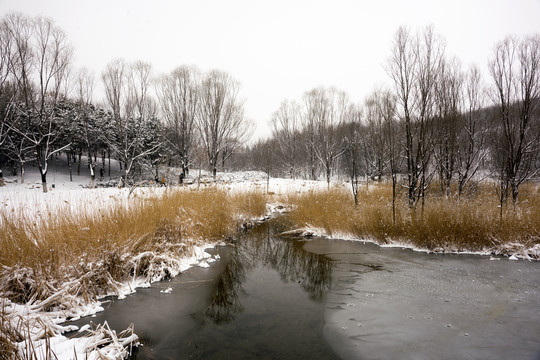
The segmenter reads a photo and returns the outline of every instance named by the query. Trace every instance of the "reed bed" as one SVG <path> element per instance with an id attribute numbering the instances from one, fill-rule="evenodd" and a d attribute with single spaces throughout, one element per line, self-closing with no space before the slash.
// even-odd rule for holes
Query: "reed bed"
<path id="1" fill-rule="evenodd" d="M 211 187 L 200 191 L 185 189 L 169 190 L 157 197 L 131 197 L 128 202 L 99 209 L 77 210 L 63 209 L 53 212 L 42 212 L 39 216 L 8 212 L 0 212 L 0 299 L 15 304 L 30 304 L 33 312 L 53 312 L 61 310 L 63 315 L 69 317 L 70 309 L 80 307 L 102 295 L 121 292 L 122 284 L 137 277 L 146 278 L 148 282 L 166 278 L 171 274 L 170 268 L 178 268 L 178 259 L 191 256 L 195 245 L 234 237 L 245 222 L 264 216 L 266 209 L 266 199 L 262 194 L 243 192 L 230 193 Z M 3 353 L 13 353 L 12 345 L 24 337 L 24 325 L 14 327 L 5 309 L 0 309 L 0 359 L 5 358 Z M 57 333 L 53 323 L 49 323 L 43 333 Z"/>
<path id="2" fill-rule="evenodd" d="M 381 243 L 402 243 L 409 244 L 417 248 L 440 251 L 492 251 L 496 253 L 503 252 L 505 247 L 510 251 L 516 247 L 530 248 L 540 244 L 540 193 L 538 185 L 528 184 L 522 188 L 519 203 L 506 205 L 501 209 L 499 205 L 494 187 L 487 185 L 480 187 L 473 193 L 463 197 L 433 195 L 427 198 L 423 207 L 419 204 L 416 209 L 410 209 L 404 191 L 397 196 L 394 217 L 392 206 L 392 187 L 387 184 L 375 184 L 361 189 L 359 196 L 359 205 L 355 206 L 351 194 L 345 189 L 337 187 L 326 191 L 317 191 L 287 196 L 286 201 L 291 204 L 293 209 L 288 215 L 296 226 L 321 228 L 329 235 L 345 233 L 360 238 L 369 238 Z"/>
<path id="3" fill-rule="evenodd" d="M 35 273 L 41 273 L 61 282 L 70 273 L 65 270 L 82 264 L 103 264 L 115 279 L 121 280 L 125 274 L 117 273 L 116 267 L 128 254 L 132 255 L 148 251 L 158 251 L 166 245 L 181 245 L 182 252 L 189 252 L 190 246 L 204 240 L 219 240 L 236 235 L 238 224 L 251 218 L 263 216 L 265 211 L 265 197 L 257 193 L 238 193 L 230 194 L 214 188 L 199 191 L 179 190 L 166 192 L 160 197 L 141 199 L 131 199 L 127 207 L 121 206 L 95 211 L 64 211 L 46 214 L 39 217 L 10 217 L 9 214 L 0 213 L 0 264 L 5 268 L 17 267 L 30 269 Z M 36 294 L 30 292 L 20 295 L 26 298 L 14 300 L 27 300 Z"/>

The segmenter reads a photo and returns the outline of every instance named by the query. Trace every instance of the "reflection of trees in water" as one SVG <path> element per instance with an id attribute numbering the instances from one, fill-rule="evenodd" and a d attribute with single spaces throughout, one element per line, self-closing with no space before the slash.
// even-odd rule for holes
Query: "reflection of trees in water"
<path id="1" fill-rule="evenodd" d="M 239 312 L 243 309 L 240 300 L 240 296 L 245 294 L 242 284 L 246 278 L 246 269 L 249 262 L 246 261 L 245 256 L 237 246 L 232 250 L 230 258 L 223 272 L 220 277 L 212 295 L 212 301 L 210 305 L 205 311 L 205 316 L 209 317 L 217 323 L 222 322 L 229 322 L 234 319 L 234 314 Z"/>
<path id="2" fill-rule="evenodd" d="M 244 238 L 240 239 L 231 253 L 229 261 L 213 293 L 213 301 L 204 314 L 216 322 L 228 322 L 233 320 L 235 314 L 243 309 L 239 298 L 246 293 L 241 284 L 245 281 L 247 271 L 260 262 L 278 272 L 283 282 L 297 282 L 308 293 L 310 298 L 315 301 L 321 301 L 324 294 L 329 290 L 331 283 L 332 262 L 326 257 L 308 252 L 303 249 L 303 243 L 295 240 L 285 240 L 272 236 L 272 224 L 265 223 L 247 234 Z"/>

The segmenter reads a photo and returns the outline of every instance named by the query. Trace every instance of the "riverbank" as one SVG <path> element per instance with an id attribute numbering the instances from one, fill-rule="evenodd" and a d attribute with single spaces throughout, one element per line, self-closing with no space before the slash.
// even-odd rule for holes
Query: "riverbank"
<path id="1" fill-rule="evenodd" d="M 55 189 L 45 194 L 27 184 L 12 185 L 1 190 L 0 237 L 0 358 L 43 359 L 97 358 L 105 353 L 111 358 L 125 357 L 128 347 L 136 343 L 137 338 L 133 331 L 118 336 L 104 323 L 93 329 L 82 329 L 88 333 L 82 340 L 66 339 L 62 334 L 75 329 L 58 325 L 67 320 L 90 316 L 103 309 L 100 300 L 107 296 L 123 297 L 155 282 L 173 277 L 192 266 L 206 267 L 215 259 L 204 250 L 235 236 L 247 223 L 264 217 L 267 211 L 265 195 L 256 191 L 230 191 L 214 186 L 204 186 L 198 190 L 192 187 L 175 187 L 128 189 Z"/>
<path id="2" fill-rule="evenodd" d="M 424 207 L 410 208 L 403 194 L 397 197 L 394 209 L 392 205 L 392 190 L 389 184 L 375 184 L 364 188 L 359 192 L 358 205 L 355 206 L 349 191 L 342 186 L 330 189 L 289 195 L 285 201 L 291 208 L 289 218 L 300 233 L 345 239 L 370 241 L 383 246 L 395 246 L 409 248 L 419 251 L 442 253 L 470 253 L 486 255 L 497 255 L 532 260 L 540 260 L 540 186 L 532 184 L 522 189 L 520 203 L 505 205 L 502 210 L 498 205 L 497 200 L 490 188 L 481 188 L 473 195 L 461 198 L 432 196 L 426 200 Z"/>
<path id="3" fill-rule="evenodd" d="M 420 251 L 443 253 L 462 252 L 507 256 L 511 258 L 539 259 L 540 198 L 538 186 L 523 190 L 522 199 L 517 207 L 507 207 L 501 212 L 489 195 L 456 199 L 430 198 L 423 213 L 409 209 L 403 199 L 398 199 L 395 218 L 392 214 L 391 199 L 388 185 L 371 185 L 360 192 L 359 206 L 355 207 L 347 183 L 338 182 L 328 191 L 325 182 L 278 179 L 271 179 L 268 190 L 264 173 L 254 173 L 218 174 L 218 180 L 198 182 L 187 186 L 151 186 L 135 188 L 86 188 L 87 182 L 59 184 L 44 194 L 33 179 L 22 185 L 7 177 L 7 186 L 0 189 L 0 331 L 0 359 L 18 350 L 22 358 L 72 358 L 75 351 L 79 358 L 89 358 L 105 351 L 117 357 L 124 357 L 137 339 L 132 329 L 117 337 L 104 323 L 93 329 L 82 329 L 88 333 L 84 340 L 67 339 L 61 335 L 74 329 L 58 325 L 67 320 L 94 314 L 104 309 L 100 301 L 105 296 L 123 297 L 155 282 L 173 277 L 191 266 L 206 266 L 215 259 L 203 250 L 234 236 L 246 228 L 245 224 L 262 219 L 277 209 L 287 209 L 290 227 L 307 229 L 308 234 L 374 242 L 382 246 L 404 246 Z"/>

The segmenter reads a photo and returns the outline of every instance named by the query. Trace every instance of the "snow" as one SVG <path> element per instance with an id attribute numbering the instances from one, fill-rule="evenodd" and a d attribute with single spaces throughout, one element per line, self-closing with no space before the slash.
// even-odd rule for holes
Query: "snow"
<path id="1" fill-rule="evenodd" d="M 79 303 L 70 311 L 56 312 L 44 312 L 30 304 L 25 305 L 15 304 L 6 299 L 0 298 L 0 304 L 5 310 L 9 319 L 13 324 L 20 319 L 24 319 L 28 325 L 27 340 L 17 344 L 22 352 L 29 348 L 35 349 L 38 359 L 46 359 L 47 348 L 52 350 L 58 359 L 86 358 L 91 359 L 116 359 L 125 358 L 129 353 L 129 346 L 137 344 L 137 336 L 132 329 L 117 335 L 106 323 L 92 329 L 88 324 L 79 329 L 72 326 L 61 326 L 66 320 L 92 316 L 103 309 L 103 302 L 97 301 L 89 304 Z M 24 183 L 20 183 L 17 177 L 4 173 L 5 186 L 0 188 L 0 211 L 9 216 L 38 217 L 45 214 L 67 211 L 72 214 L 82 211 L 97 211 L 115 206 L 129 206 L 129 197 L 152 197 L 161 195 L 168 188 L 164 187 L 143 187 L 134 189 L 110 187 L 87 188 L 90 184 L 88 173 L 83 169 L 81 176 L 73 175 L 74 182 L 69 180 L 69 176 L 52 168 L 48 177 L 49 185 L 56 185 L 46 193 L 42 192 L 38 168 L 27 169 Z M 215 245 L 210 243 L 194 246 L 191 255 L 178 259 L 168 259 L 162 270 L 155 272 L 154 278 L 134 278 L 127 282 L 117 286 L 116 294 L 120 299 L 135 292 L 137 288 L 148 287 L 153 283 L 165 279 L 165 269 L 174 277 L 193 266 L 208 268 L 212 262 L 220 259 L 218 255 L 212 256 L 205 250 Z M 185 181 L 192 188 L 212 186 L 216 183 L 220 187 L 230 191 L 246 192 L 255 190 L 267 192 L 267 174 L 260 172 L 218 173 L 216 181 L 203 172 L 204 178 L 199 182 L 194 179 L 198 173 L 195 169 Z M 277 195 L 294 194 L 310 191 L 327 189 L 327 184 L 323 181 L 277 179 L 271 178 L 268 191 Z M 540 244 L 531 249 L 524 249 L 522 244 L 508 244 L 505 251 L 514 253 L 509 259 L 530 259 L 529 253 L 540 257 Z M 315 236 L 328 236 L 324 229 L 309 227 L 293 231 L 288 235 Z M 404 241 L 393 241 L 380 247 L 394 246 L 429 252 L 427 249 L 419 249 Z M 278 203 L 267 204 L 267 213 L 287 212 L 286 205 Z M 347 233 L 335 233 L 330 237 L 354 241 L 374 242 L 369 239 L 359 239 Z M 66 338 L 63 334 L 74 329 L 86 335 L 81 338 Z M 53 336 L 43 339 L 43 326 L 52 332 Z M 133 261 L 153 254 L 143 253 L 133 257 Z M 160 292 L 167 295 L 174 290 L 168 287 Z M 491 249 L 479 254 L 492 255 Z M 490 260 L 499 260 L 491 255 Z M 338 184 L 333 186 L 346 186 L 346 184 Z M 168 178 L 178 178 L 169 174 Z M 59 293 L 52 296 L 63 296 Z"/>

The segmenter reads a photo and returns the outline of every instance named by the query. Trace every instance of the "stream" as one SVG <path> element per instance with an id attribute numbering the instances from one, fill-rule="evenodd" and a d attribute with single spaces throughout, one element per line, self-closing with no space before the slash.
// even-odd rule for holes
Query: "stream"
<path id="1" fill-rule="evenodd" d="M 258 226 L 230 246 L 212 249 L 221 256 L 210 268 L 192 268 L 172 280 L 157 283 L 122 300 L 112 299 L 96 317 L 71 323 L 79 326 L 107 321 L 112 328 L 121 330 L 133 323 L 143 345 L 134 351 L 131 359 L 446 359 L 540 359 L 540 262 L 513 261 L 474 255 L 438 255 L 421 253 L 399 248 L 382 248 L 370 243 L 323 239 L 280 238 L 274 235 L 282 230 L 279 220 L 274 219 Z M 171 293 L 162 293 L 166 288 L 172 288 Z"/>

